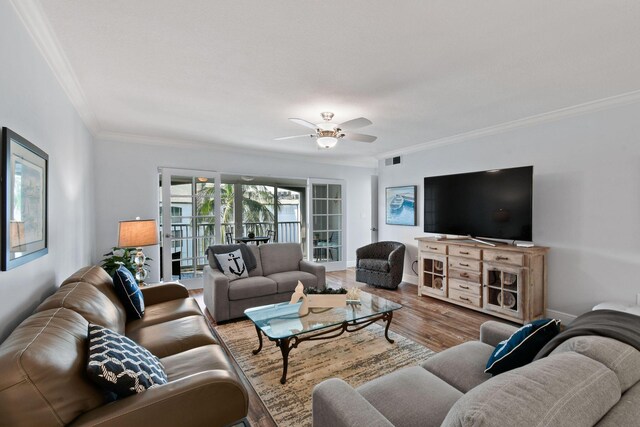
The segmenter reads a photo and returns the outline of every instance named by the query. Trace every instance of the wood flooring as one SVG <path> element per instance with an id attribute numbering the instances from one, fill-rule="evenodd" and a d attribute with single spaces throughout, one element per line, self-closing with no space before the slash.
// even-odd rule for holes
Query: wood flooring
<path id="1" fill-rule="evenodd" d="M 347 289 L 356 286 L 366 291 L 403 305 L 402 309 L 395 311 L 390 329 L 395 332 L 438 352 L 466 341 L 479 339 L 479 327 L 484 321 L 497 319 L 490 316 L 436 299 L 417 296 L 417 286 L 403 282 L 396 290 L 388 290 L 375 288 L 355 281 L 355 269 L 348 269 L 342 271 L 330 272 L 326 274 L 327 285 L 334 288 L 343 287 Z M 248 420 L 252 427 L 276 427 L 275 423 L 248 381 L 234 360 L 234 363 L 249 394 L 250 399 Z M 191 290 L 191 295 L 196 298 L 212 325 L 217 325 L 205 309 L 202 297 L 202 290 Z"/>

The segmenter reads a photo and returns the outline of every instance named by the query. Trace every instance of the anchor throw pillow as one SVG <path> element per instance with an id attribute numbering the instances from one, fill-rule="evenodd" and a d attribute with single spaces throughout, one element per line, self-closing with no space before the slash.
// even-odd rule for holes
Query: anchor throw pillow
<path id="1" fill-rule="evenodd" d="M 222 272 L 232 281 L 240 278 L 244 278 L 248 277 L 248 270 L 246 267 L 240 251 L 239 249 L 232 252 L 221 254 L 215 254 L 217 260 Z"/>

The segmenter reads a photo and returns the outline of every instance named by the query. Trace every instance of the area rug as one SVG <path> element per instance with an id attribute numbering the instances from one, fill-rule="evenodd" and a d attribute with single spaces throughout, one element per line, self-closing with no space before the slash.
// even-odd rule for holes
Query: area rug
<path id="1" fill-rule="evenodd" d="M 263 348 L 259 354 L 253 355 L 252 350 L 258 348 L 258 340 L 255 328 L 250 320 L 215 326 L 219 335 L 225 343 L 275 421 L 281 427 L 296 427 L 311 426 L 311 396 L 313 387 L 325 379 L 335 377 L 340 378 L 355 387 L 373 379 L 406 366 L 417 365 L 436 353 L 427 348 L 393 332 L 389 332 L 389 337 L 396 341 L 392 345 L 384 338 L 384 328 L 376 323 L 354 333 L 346 333 L 339 337 L 323 341 L 308 341 L 301 343 L 299 347 L 291 350 L 286 384 L 280 384 L 282 369 L 282 358 L 280 350 L 274 343 L 265 339 Z"/>

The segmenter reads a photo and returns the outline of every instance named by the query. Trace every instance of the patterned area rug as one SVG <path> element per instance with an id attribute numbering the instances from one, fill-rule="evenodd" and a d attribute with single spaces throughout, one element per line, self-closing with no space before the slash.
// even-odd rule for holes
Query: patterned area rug
<path id="1" fill-rule="evenodd" d="M 374 324 L 354 333 L 346 333 L 337 338 L 321 341 L 306 341 L 290 352 L 287 380 L 285 385 L 280 384 L 282 369 L 282 357 L 280 351 L 273 342 L 265 340 L 262 351 L 257 355 L 252 355 L 252 350 L 258 348 L 258 340 L 254 325 L 248 320 L 238 322 L 216 326 L 216 330 L 227 345 L 235 359 L 253 386 L 273 418 L 280 427 L 311 426 L 311 396 L 313 387 L 325 379 L 335 377 L 340 378 L 355 387 L 380 376 L 406 366 L 416 365 L 430 357 L 435 353 L 427 348 L 393 332 L 389 332 L 390 338 L 396 341 L 393 345 L 384 338 L 384 327 Z"/>

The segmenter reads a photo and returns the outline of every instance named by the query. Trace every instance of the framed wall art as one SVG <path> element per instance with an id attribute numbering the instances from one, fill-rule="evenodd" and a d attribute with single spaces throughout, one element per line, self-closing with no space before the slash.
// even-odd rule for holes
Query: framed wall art
<path id="1" fill-rule="evenodd" d="M 399 187 L 386 187 L 385 212 L 386 224 L 393 225 L 397 225 L 416 226 L 417 215 L 415 203 L 417 186 L 403 186 Z"/>
<path id="2" fill-rule="evenodd" d="M 2 128 L 2 160 L 0 181 L 2 190 L 1 211 L 0 215 L 2 228 L 1 239 L 1 269 L 5 271 L 19 266 L 48 253 L 48 229 L 47 225 L 48 215 L 48 155 L 29 141 L 7 128 Z"/>

